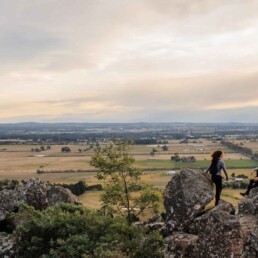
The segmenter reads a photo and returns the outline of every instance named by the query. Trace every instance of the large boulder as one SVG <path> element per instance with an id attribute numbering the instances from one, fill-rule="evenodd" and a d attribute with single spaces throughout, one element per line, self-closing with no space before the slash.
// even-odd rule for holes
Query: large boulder
<path id="1" fill-rule="evenodd" d="M 249 215 L 244 216 L 240 215 L 242 216 L 237 216 L 239 217 L 239 221 L 241 226 L 241 230 L 243 235 L 243 239 L 244 243 L 246 243 L 256 226 L 258 226 L 258 218 L 257 216 Z"/>
<path id="2" fill-rule="evenodd" d="M 181 258 L 185 257 L 190 258 L 195 258 L 198 256 L 195 256 L 196 252 L 196 248 L 198 237 L 197 235 L 194 235 L 181 232 L 176 232 L 171 236 L 167 237 L 165 240 L 165 250 L 164 257 L 167 258 Z"/>
<path id="3" fill-rule="evenodd" d="M 17 191 L 13 190 L 4 190 L 0 191 L 0 222 L 4 220 L 5 220 L 5 212 L 8 211 L 14 211 L 18 208 L 19 196 Z"/>
<path id="4" fill-rule="evenodd" d="M 48 205 L 51 206 L 56 204 L 60 202 L 62 202 L 74 204 L 80 204 L 80 202 L 78 198 L 68 189 L 64 188 L 60 186 L 53 186 L 49 188 L 46 194 Z"/>
<path id="5" fill-rule="evenodd" d="M 258 256 L 258 227 L 255 227 L 255 228 L 252 233 L 251 233 L 245 246 L 244 251 L 241 257 L 242 258 L 257 258 Z"/>
<path id="6" fill-rule="evenodd" d="M 225 205 L 218 206 L 207 213 L 195 219 L 189 227 L 189 231 L 190 233 L 198 236 L 198 239 L 196 243 L 195 256 L 200 258 L 215 257 L 226 258 L 233 257 L 235 258 L 240 257 L 243 249 L 244 243 L 241 225 L 238 217 L 230 214 L 232 210 L 227 208 L 231 205 L 227 205 L 223 204 Z"/>
<path id="7" fill-rule="evenodd" d="M 168 184 L 166 188 L 164 205 L 166 210 L 166 223 L 168 231 L 187 231 L 188 227 L 191 223 L 200 213 L 204 208 L 213 198 L 213 188 L 212 183 L 208 175 L 204 173 L 199 173 L 189 169 L 187 169 L 176 175 Z"/>
<path id="8" fill-rule="evenodd" d="M 239 201 L 238 206 L 239 213 L 241 216 L 244 215 L 257 215 L 258 213 L 258 188 L 255 188 L 251 190 L 249 196 L 247 196 L 241 200 Z"/>
<path id="9" fill-rule="evenodd" d="M 5 220 L 5 216 L 6 212 L 12 212 L 18 209 L 19 204 L 22 203 L 32 206 L 36 209 L 42 210 L 59 202 L 64 202 L 74 204 L 80 204 L 79 200 L 76 196 L 71 193 L 71 191 L 60 186 L 51 186 L 37 179 L 32 178 L 28 182 L 23 185 L 19 185 L 13 190 L 6 190 L 0 191 L 0 222 Z"/>
<path id="10" fill-rule="evenodd" d="M 239 205 L 236 212 L 233 205 L 222 200 L 217 206 L 210 209 L 202 210 L 207 203 L 212 199 L 212 188 L 210 180 L 203 174 L 199 174 L 190 170 L 184 170 L 180 175 L 176 176 L 169 183 L 166 190 L 165 204 L 167 212 L 166 226 L 167 231 L 170 235 L 165 239 L 165 253 L 165 258 L 253 258 L 258 257 L 258 188 L 253 189 L 248 196 L 239 201 Z"/>

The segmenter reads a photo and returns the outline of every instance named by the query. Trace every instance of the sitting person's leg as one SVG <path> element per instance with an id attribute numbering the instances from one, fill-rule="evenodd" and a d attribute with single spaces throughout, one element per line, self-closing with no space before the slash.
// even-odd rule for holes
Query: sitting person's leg
<path id="1" fill-rule="evenodd" d="M 247 190 L 245 193 L 240 193 L 242 196 L 249 195 L 250 190 L 253 189 L 253 188 L 258 186 L 258 177 L 255 178 L 250 180 Z"/>

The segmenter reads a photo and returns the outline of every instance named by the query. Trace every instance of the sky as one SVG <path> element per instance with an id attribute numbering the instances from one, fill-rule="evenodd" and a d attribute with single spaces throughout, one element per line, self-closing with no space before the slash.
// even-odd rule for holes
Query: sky
<path id="1" fill-rule="evenodd" d="M 72 0 L 0 0 L 0 123 L 19 122 L 213 122 L 258 122 L 258 0 Z"/>

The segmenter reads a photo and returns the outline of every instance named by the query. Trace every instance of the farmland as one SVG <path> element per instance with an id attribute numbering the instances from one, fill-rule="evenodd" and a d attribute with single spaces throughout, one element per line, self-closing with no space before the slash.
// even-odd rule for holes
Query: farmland
<path id="1" fill-rule="evenodd" d="M 43 180 L 58 183 L 73 183 L 83 180 L 89 185 L 99 183 L 96 177 L 96 173 L 90 165 L 91 157 L 96 146 L 103 146 L 114 140 L 134 140 L 130 153 L 135 159 L 135 166 L 143 170 L 142 178 L 145 182 L 153 185 L 163 191 L 167 183 L 172 177 L 163 173 L 174 169 L 178 174 L 182 168 L 191 168 L 204 172 L 209 165 L 211 153 L 217 149 L 223 150 L 225 154 L 224 159 L 228 169 L 229 176 L 245 175 L 251 177 L 250 170 L 258 165 L 257 161 L 235 149 L 222 145 L 222 141 L 231 142 L 243 147 L 250 148 L 254 154 L 258 151 L 257 137 L 258 133 L 258 125 L 254 124 L 191 124 L 169 123 L 153 124 L 149 123 L 121 124 L 98 124 L 76 123 L 52 124 L 23 123 L 19 124 L 6 124 L 0 125 L 0 180 L 9 179 L 27 180 L 32 177 L 37 177 Z M 86 206 L 94 208 L 100 207 L 99 198 L 102 192 L 87 192 L 79 197 Z M 240 197 L 240 189 L 224 189 L 221 196 L 235 205 Z M 171 157 L 176 155 L 183 159 L 194 157 L 195 162 L 171 161 Z M 64 147 L 68 147 L 70 151 L 65 153 L 60 150 Z M 45 172 L 38 175 L 37 171 Z"/>
<path id="2" fill-rule="evenodd" d="M 74 144 L 64 145 L 71 149 L 71 152 L 67 153 L 60 152 L 63 145 L 52 144 L 50 148 L 40 152 L 31 151 L 39 146 L 21 143 L 13 145 L 0 145 L 0 180 L 7 179 L 16 179 L 20 180 L 32 177 L 38 177 L 45 181 L 64 183 L 73 183 L 83 179 L 89 185 L 97 183 L 96 172 L 92 172 L 92 168 L 90 165 L 90 160 L 93 153 L 93 148 L 90 149 L 86 143 L 82 144 Z M 242 154 L 236 152 L 220 144 L 220 142 L 216 142 L 201 138 L 196 141 L 187 143 L 180 143 L 180 140 L 168 140 L 166 146 L 169 147 L 165 150 L 162 149 L 163 144 L 141 145 L 133 145 L 130 152 L 135 158 L 135 166 L 142 169 L 145 174 L 141 177 L 144 181 L 163 190 L 172 176 L 164 175 L 164 172 L 171 170 L 179 171 L 184 168 L 191 168 L 203 171 L 209 166 L 211 152 L 216 149 L 222 149 L 225 153 L 224 159 L 228 168 L 230 176 L 233 172 L 236 176 L 242 174 L 249 176 L 249 171 L 254 167 L 258 166 L 258 162 Z M 96 208 L 100 206 L 99 200 L 100 192 L 88 192 L 80 196 L 83 203 L 89 207 Z M 222 194 L 223 198 L 235 204 L 240 197 L 239 190 L 225 189 Z M 171 161 L 170 157 L 176 154 L 182 157 L 195 156 L 196 162 L 179 162 Z M 62 171 L 66 170 L 81 170 L 85 172 L 77 173 L 56 173 L 36 174 L 38 169 L 48 172 Z M 251 144 L 253 148 L 258 150 L 258 145 Z M 151 155 L 152 149 L 155 149 L 155 154 Z M 103 146 L 107 143 L 99 143 Z"/>

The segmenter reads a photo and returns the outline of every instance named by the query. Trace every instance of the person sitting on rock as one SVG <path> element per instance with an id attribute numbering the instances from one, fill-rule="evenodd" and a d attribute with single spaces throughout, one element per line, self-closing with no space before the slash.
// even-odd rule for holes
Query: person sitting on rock
<path id="1" fill-rule="evenodd" d="M 215 204 L 217 206 L 219 204 L 221 192 L 222 192 L 222 181 L 221 170 L 223 170 L 225 174 L 226 178 L 226 180 L 228 180 L 228 176 L 225 164 L 223 160 L 222 160 L 224 156 L 223 152 L 219 150 L 215 150 L 217 151 L 214 151 L 212 155 L 211 154 L 212 159 L 211 163 L 209 167 L 206 171 L 206 173 L 210 172 L 211 176 L 211 178 L 216 187 Z"/>
<path id="2" fill-rule="evenodd" d="M 246 195 L 248 196 L 251 189 L 252 189 L 258 186 L 258 167 L 252 170 L 252 176 L 255 171 L 256 173 L 256 177 L 250 180 L 249 183 L 248 187 L 246 191 L 247 192 L 241 193 L 239 193 L 243 196 L 247 196 Z"/>

